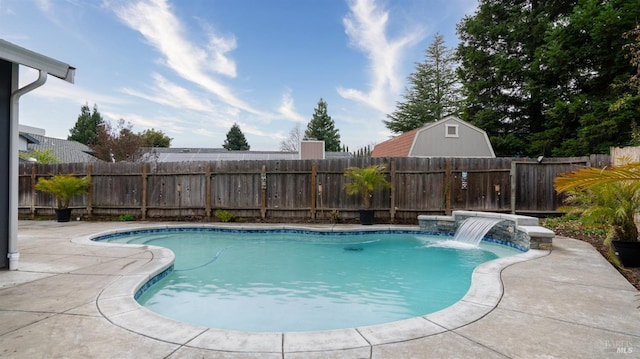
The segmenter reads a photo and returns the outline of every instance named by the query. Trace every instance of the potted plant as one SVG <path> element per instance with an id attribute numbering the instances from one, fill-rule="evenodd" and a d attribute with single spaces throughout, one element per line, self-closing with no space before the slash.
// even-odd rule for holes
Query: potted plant
<path id="1" fill-rule="evenodd" d="M 77 177 L 68 173 L 67 175 L 53 175 L 50 179 L 44 178 L 40 178 L 35 186 L 35 189 L 42 192 L 51 194 L 56 198 L 57 208 L 55 208 L 56 218 L 58 222 L 69 222 L 71 211 L 69 204 L 72 197 L 84 193 L 88 187 L 88 177 Z"/>
<path id="2" fill-rule="evenodd" d="M 562 174 L 554 180 L 554 186 L 559 193 L 567 193 L 565 203 L 570 205 L 568 212 L 581 215 L 583 223 L 597 223 L 606 225 L 609 229 L 604 244 L 609 247 L 609 257 L 617 265 L 621 264 L 626 267 L 640 267 L 640 243 L 638 239 L 638 230 L 635 221 L 636 214 L 640 213 L 640 163 L 633 163 L 628 165 L 614 166 L 606 169 L 588 168 Z"/>
<path id="3" fill-rule="evenodd" d="M 373 165 L 366 167 L 350 167 L 346 169 L 344 176 L 348 177 L 350 182 L 344 185 L 348 195 L 356 195 L 360 194 L 362 198 L 363 209 L 360 210 L 360 222 L 364 225 L 369 225 L 373 224 L 374 212 L 371 208 L 371 199 L 373 191 L 380 188 L 391 188 L 391 185 L 385 177 L 384 172 L 386 168 L 384 165 Z"/>

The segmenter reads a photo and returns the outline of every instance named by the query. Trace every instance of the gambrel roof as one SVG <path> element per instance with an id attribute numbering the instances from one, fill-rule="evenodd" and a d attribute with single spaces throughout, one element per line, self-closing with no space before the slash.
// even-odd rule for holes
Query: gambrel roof
<path id="1" fill-rule="evenodd" d="M 459 157 L 482 158 L 494 158 L 495 154 L 485 131 L 453 116 L 449 116 L 441 120 L 429 123 L 419 128 L 407 132 L 376 145 L 372 152 L 371 157 Z"/>

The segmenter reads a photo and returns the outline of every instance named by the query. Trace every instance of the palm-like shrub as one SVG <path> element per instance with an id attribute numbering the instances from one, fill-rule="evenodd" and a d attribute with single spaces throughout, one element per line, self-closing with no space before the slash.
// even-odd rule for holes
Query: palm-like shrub
<path id="1" fill-rule="evenodd" d="M 65 209 L 69 207 L 70 200 L 73 196 L 81 194 L 87 190 L 88 186 L 88 177 L 77 177 L 68 173 L 67 175 L 56 175 L 49 179 L 45 178 L 40 178 L 35 187 L 36 190 L 52 194 L 56 199 L 58 209 Z"/>
<path id="2" fill-rule="evenodd" d="M 620 263 L 611 245 L 614 240 L 628 242 L 638 242 L 638 230 L 634 218 L 636 214 L 640 213 L 640 163 L 631 163 L 624 165 L 611 167 L 604 169 L 588 168 L 562 174 L 554 180 L 554 186 L 559 193 L 566 193 L 565 203 L 570 207 L 565 207 L 570 214 L 579 214 L 583 223 L 588 224 L 605 224 L 609 229 L 604 243 L 609 249 L 609 259 L 619 266 Z"/>
<path id="3" fill-rule="evenodd" d="M 391 188 L 391 185 L 385 177 L 384 172 L 386 168 L 384 165 L 373 165 L 366 167 L 350 167 L 346 169 L 344 176 L 348 177 L 350 181 L 344 187 L 348 195 L 355 195 L 360 194 L 362 198 L 363 207 L 368 210 L 371 206 L 371 199 L 373 191 L 379 188 Z"/>
<path id="4" fill-rule="evenodd" d="M 635 186 L 628 182 L 624 181 L 618 181 L 616 182 L 609 182 L 586 189 L 574 189 L 566 190 L 567 196 L 565 200 L 569 214 L 577 214 L 581 216 L 582 221 L 586 224 L 604 224 L 609 226 L 608 238 L 624 241 L 637 241 L 638 231 L 634 219 L 634 215 L 640 212 L 640 192 Z"/>

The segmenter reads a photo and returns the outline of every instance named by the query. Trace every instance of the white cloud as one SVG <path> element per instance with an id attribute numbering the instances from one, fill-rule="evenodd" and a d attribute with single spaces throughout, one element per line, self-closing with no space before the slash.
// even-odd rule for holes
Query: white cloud
<path id="1" fill-rule="evenodd" d="M 186 37 L 182 23 L 172 12 L 171 8 L 166 0 L 143 0 L 115 9 L 115 12 L 122 22 L 134 30 L 139 31 L 153 47 L 162 54 L 164 64 L 186 80 L 198 85 L 215 95 L 221 100 L 229 105 L 255 115 L 264 115 L 234 95 L 231 89 L 224 85 L 214 77 L 213 73 L 232 78 L 236 76 L 235 62 L 226 55 L 237 46 L 234 37 L 224 37 L 211 32 L 208 46 L 204 47 L 191 43 Z"/>
<path id="2" fill-rule="evenodd" d="M 189 92 L 189 90 L 169 81 L 160 74 L 155 73 L 152 75 L 154 82 L 154 86 L 148 88 L 148 92 L 142 92 L 127 88 L 122 89 L 123 92 L 129 95 L 138 97 L 149 101 L 179 109 L 188 109 L 197 111 L 210 112 L 214 112 L 214 106 L 209 100 L 202 100 L 197 96 Z"/>
<path id="3" fill-rule="evenodd" d="M 37 6 L 39 10 L 45 13 L 49 13 L 51 10 L 52 9 L 50 0 L 37 0 L 36 2 L 36 6 Z"/>
<path id="4" fill-rule="evenodd" d="M 278 113 L 282 115 L 286 119 L 292 120 L 296 122 L 306 122 L 306 118 L 295 110 L 294 101 L 291 95 L 291 90 L 287 90 L 282 96 L 281 104 L 278 109 Z"/>
<path id="5" fill-rule="evenodd" d="M 387 35 L 387 29 L 389 13 L 380 9 L 374 0 L 349 0 L 350 12 L 343 20 L 345 31 L 350 41 L 351 45 L 365 53 L 370 63 L 369 66 L 370 88 L 367 93 L 356 89 L 341 88 L 336 89 L 342 97 L 363 103 L 381 112 L 390 113 L 393 108 L 393 99 L 401 92 L 404 78 L 400 74 L 401 59 L 408 48 L 421 40 L 424 36 L 423 31 L 419 30 L 409 31 L 404 35 L 394 40 L 388 40 Z"/>
<path id="6" fill-rule="evenodd" d="M 31 95 L 51 99 L 65 100 L 77 103 L 79 107 L 87 103 L 91 106 L 94 104 L 123 104 L 127 102 L 121 98 L 105 95 L 88 90 L 76 84 L 71 84 L 48 75 L 46 84 L 29 93 Z M 31 77 L 37 77 L 37 72 L 31 68 L 21 67 L 20 79 L 21 81 L 21 86 L 32 81 Z"/>
<path id="7" fill-rule="evenodd" d="M 185 121 L 180 120 L 173 117 L 162 116 L 154 117 L 153 118 L 131 113 L 125 113 L 101 110 L 100 113 L 104 119 L 110 121 L 114 126 L 120 119 L 124 119 L 125 121 L 134 125 L 133 132 L 141 132 L 145 130 L 153 128 L 161 131 L 170 137 L 171 137 L 185 133 L 189 133 L 193 130 L 189 124 L 184 124 Z"/>

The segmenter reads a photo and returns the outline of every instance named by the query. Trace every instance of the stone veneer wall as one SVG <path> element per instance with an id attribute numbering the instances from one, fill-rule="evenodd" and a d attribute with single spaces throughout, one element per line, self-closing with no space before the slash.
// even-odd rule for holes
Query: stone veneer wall
<path id="1" fill-rule="evenodd" d="M 485 237 L 525 251 L 529 249 L 551 249 L 552 245 L 552 238 L 556 235 L 551 231 L 538 225 L 538 219 L 534 217 L 488 212 L 462 211 L 454 211 L 451 216 L 418 216 L 419 225 L 421 230 L 434 233 L 441 233 L 453 235 L 462 222 L 468 218 L 473 217 L 495 218 L 501 221 L 492 227 Z"/>

